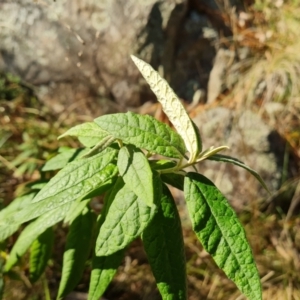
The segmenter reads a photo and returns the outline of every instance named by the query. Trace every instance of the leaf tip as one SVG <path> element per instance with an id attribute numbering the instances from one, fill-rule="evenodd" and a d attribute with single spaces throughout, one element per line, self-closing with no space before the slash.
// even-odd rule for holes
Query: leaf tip
<path id="1" fill-rule="evenodd" d="M 67 137 L 67 132 L 64 133 L 56 138 L 58 139 L 56 140 L 60 140 L 60 139 L 65 137 L 66 135 Z"/>
<path id="2" fill-rule="evenodd" d="M 139 59 L 135 56 L 133 55 L 130 55 L 131 59 L 135 62 L 137 60 Z"/>
<path id="3" fill-rule="evenodd" d="M 141 62 L 141 60 L 137 57 L 133 55 L 130 55 L 131 58 L 137 67 Z"/>

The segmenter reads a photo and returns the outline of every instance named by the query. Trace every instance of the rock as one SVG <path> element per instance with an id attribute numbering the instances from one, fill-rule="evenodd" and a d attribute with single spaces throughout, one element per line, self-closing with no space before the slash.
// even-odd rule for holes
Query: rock
<path id="1" fill-rule="evenodd" d="M 2 25 L 0 33 L 0 71 L 10 72 L 21 77 L 23 81 L 34 86 L 37 94 L 49 107 L 58 112 L 70 109 L 93 116 L 118 110 L 128 110 L 154 98 L 129 56 L 133 54 L 148 62 L 164 76 L 179 95 L 187 101 L 191 101 L 196 90 L 207 90 L 208 75 L 211 69 L 215 51 L 213 44 L 218 38 L 219 32 L 230 34 L 230 30 L 222 16 L 222 7 L 216 5 L 217 1 L 177 0 L 136 0 L 73 0 L 71 5 L 68 0 L 52 1 L 16 0 L 0 2 L 0 20 Z M 102 104 L 109 98 L 111 103 Z"/>
<path id="2" fill-rule="evenodd" d="M 209 76 L 208 87 L 208 92 L 207 103 L 213 103 L 217 98 L 220 95 L 227 90 L 232 90 L 237 84 L 243 70 L 249 62 L 245 59 L 251 57 L 250 49 L 247 47 L 241 47 L 235 51 L 228 49 L 222 48 L 218 49 L 217 53 L 215 57 L 212 69 Z"/>
<path id="3" fill-rule="evenodd" d="M 227 88 L 226 83 L 226 73 L 228 69 L 230 62 L 232 62 L 235 56 L 234 52 L 221 48 L 218 51 L 214 60 L 213 68 L 212 69 L 209 76 L 208 87 L 208 92 L 207 103 L 213 103 L 220 94 Z"/>
<path id="4" fill-rule="evenodd" d="M 171 86 L 175 88 L 175 92 L 182 98 L 186 100 L 191 101 L 194 95 L 197 90 L 207 90 L 208 75 L 212 67 L 212 62 L 215 55 L 215 49 L 213 45 L 213 42 L 218 34 L 211 25 L 207 16 L 198 12 L 197 10 L 190 10 L 188 15 L 179 29 L 177 36 L 177 50 L 174 57 L 174 66 L 170 77 L 168 78 Z M 209 29 L 214 33 L 209 37 L 205 36 L 205 29 Z"/>
<path id="5" fill-rule="evenodd" d="M 205 149 L 211 146 L 215 146 L 227 145 L 230 149 L 221 153 L 237 158 L 259 173 L 264 180 L 271 191 L 277 190 L 281 184 L 283 168 L 285 168 L 284 164 L 285 146 L 286 142 L 268 125 L 263 121 L 259 115 L 249 110 L 238 112 L 222 107 L 217 107 L 205 111 L 197 116 L 194 121 L 200 129 Z M 241 210 L 251 206 L 251 200 L 256 200 L 265 197 L 269 197 L 267 193 L 253 176 L 243 169 L 233 165 L 210 161 L 204 161 L 199 164 L 199 170 L 205 175 L 215 182 L 220 189 L 232 203 L 236 209 Z M 291 175 L 296 166 L 294 161 L 291 158 L 287 166 L 287 173 Z"/>
<path id="6" fill-rule="evenodd" d="M 163 2 L 152 0 L 145 1 L 111 0 L 96 1 L 92 0 L 73 0 L 71 6 L 68 0 L 36 2 L 30 0 L 2 1 L 0 7 L 0 20 L 3 25 L 0 34 L 1 41 L 0 50 L 0 70 L 13 73 L 21 77 L 25 81 L 35 86 L 38 95 L 57 111 L 77 103 L 82 112 L 81 100 L 86 99 L 87 105 L 97 106 L 97 100 L 103 98 L 109 98 L 125 107 L 141 105 L 145 99 L 141 99 L 142 89 L 136 84 L 140 74 L 130 59 L 130 54 L 134 54 L 151 63 L 156 69 L 162 64 L 166 74 L 170 74 L 174 53 L 174 44 L 178 28 L 185 14 L 188 2 L 184 0 L 168 0 Z M 89 110 L 94 114 L 94 106 Z M 55 100 L 58 104 L 52 105 Z"/>
<path id="7" fill-rule="evenodd" d="M 221 142 L 222 141 L 226 141 L 229 137 L 234 116 L 232 111 L 226 108 L 222 107 L 216 107 L 216 108 L 204 111 L 202 114 L 197 115 L 194 120 L 200 129 L 202 135 L 207 148 L 211 146 L 217 146 L 215 143 L 217 140 Z"/>
<path id="8" fill-rule="evenodd" d="M 235 147 L 238 147 L 241 140 L 242 140 L 244 145 L 256 152 L 261 152 L 261 153 L 270 151 L 271 146 L 268 137 L 271 134 L 272 130 L 267 124 L 265 124 L 259 116 L 250 110 L 245 110 L 247 111 L 241 113 L 238 117 L 236 129 L 234 133 L 231 137 L 230 143 Z"/>

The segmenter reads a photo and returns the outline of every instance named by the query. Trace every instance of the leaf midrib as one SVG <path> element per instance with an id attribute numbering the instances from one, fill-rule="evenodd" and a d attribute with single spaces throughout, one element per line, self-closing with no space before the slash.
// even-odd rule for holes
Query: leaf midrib
<path id="1" fill-rule="evenodd" d="M 195 184 L 198 190 L 201 195 L 205 200 L 208 205 L 209 208 L 212 216 L 213 216 L 215 221 L 218 226 L 218 227 L 221 232 L 222 236 L 226 242 L 231 252 L 230 252 L 233 256 L 237 263 L 239 267 L 237 268 L 241 271 L 242 271 L 241 266 L 242 265 L 239 260 L 228 241 L 226 233 L 226 229 L 224 232 L 222 229 L 222 228 L 219 223 L 218 220 L 213 212 L 209 203 L 207 199 L 204 195 L 204 194 L 200 189 L 197 184 Z M 251 284 L 248 278 L 247 277 L 247 282 L 252 292 L 256 293 L 255 289 L 254 291 Z M 219 247 L 220 240 L 219 239 L 218 246 Z M 225 231 L 225 235 L 224 233 Z M 244 273 L 243 271 L 242 273 Z"/>
<path id="2" fill-rule="evenodd" d="M 179 154 L 184 154 L 179 151 L 182 150 L 184 149 L 179 149 L 172 144 L 172 136 L 168 131 L 163 128 L 163 133 L 169 138 L 167 139 L 163 139 L 165 138 L 161 137 L 161 132 L 157 131 L 157 129 L 155 125 L 152 126 L 155 128 L 155 133 L 147 131 L 138 127 L 131 125 L 125 124 L 115 121 L 116 122 L 110 121 L 110 123 L 116 125 L 120 126 L 125 125 L 135 130 L 136 132 L 137 130 L 143 133 L 137 135 L 131 136 L 134 137 L 142 136 L 144 132 L 145 133 L 152 135 L 156 137 L 161 141 L 167 142 L 168 146 L 176 150 Z M 159 147 L 166 147 L 165 143 L 164 145 L 156 145 Z M 112 134 L 106 130 L 103 130 L 110 134 Z M 113 130 L 116 132 L 117 132 L 117 130 Z M 171 127 L 170 130 L 172 130 Z M 176 134 L 176 132 L 173 133 Z"/>

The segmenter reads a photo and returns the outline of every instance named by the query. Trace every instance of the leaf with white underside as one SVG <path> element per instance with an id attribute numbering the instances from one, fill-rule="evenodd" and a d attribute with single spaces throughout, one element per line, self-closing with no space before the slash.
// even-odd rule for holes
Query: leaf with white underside
<path id="1" fill-rule="evenodd" d="M 108 135 L 108 133 L 104 131 L 98 126 L 93 122 L 88 122 L 81 124 L 71 128 L 63 134 L 57 138 L 60 139 L 67 136 L 73 136 L 78 137 L 78 138 L 82 144 L 86 147 L 91 147 L 95 145 L 104 138 Z"/>
<path id="2" fill-rule="evenodd" d="M 239 160 L 230 156 L 222 155 L 215 154 L 207 158 L 210 160 L 224 162 L 231 163 L 242 168 L 243 168 L 253 175 L 260 183 L 265 189 L 266 191 L 270 193 L 270 192 L 267 186 L 264 181 L 258 173 L 254 170 Z"/>
<path id="3" fill-rule="evenodd" d="M 254 261 L 252 252 L 247 240 L 243 227 L 240 223 L 234 211 L 229 204 L 227 200 L 210 180 L 200 174 L 191 172 L 186 175 L 184 185 L 184 191 L 189 214 L 192 221 L 193 229 L 206 251 L 211 254 L 217 264 L 225 273 L 250 300 L 262 300 L 261 286 L 259 275 Z"/>
<path id="4" fill-rule="evenodd" d="M 220 146 L 216 148 L 212 147 L 206 150 L 199 154 L 199 156 L 197 158 L 197 162 L 203 161 L 204 160 L 216 154 L 221 151 L 229 149 L 229 147 L 227 146 Z"/>
<path id="5" fill-rule="evenodd" d="M 139 198 L 143 200 L 148 206 L 152 206 L 154 201 L 153 186 L 153 175 L 148 160 L 142 151 L 131 145 L 127 145 L 129 146 L 124 146 L 120 149 L 118 157 L 118 161 L 117 165 L 120 173 L 124 181 Z"/>
<path id="6" fill-rule="evenodd" d="M 103 130 L 107 131 L 114 138 L 121 140 L 125 143 L 132 144 L 139 148 L 147 150 L 151 152 L 169 157 L 182 158 L 186 151 L 184 143 L 181 137 L 167 125 L 148 115 L 141 115 L 130 112 L 122 113 L 106 115 L 99 117 L 93 121 Z"/>
<path id="7" fill-rule="evenodd" d="M 136 65 L 150 86 L 150 87 L 155 94 L 162 106 L 163 110 L 179 134 L 180 134 L 184 141 L 187 149 L 190 153 L 189 162 L 194 162 L 196 158 L 201 151 L 202 146 L 200 136 L 192 121 L 175 93 L 164 79 L 148 64 L 136 57 L 131 55 L 132 60 Z"/>

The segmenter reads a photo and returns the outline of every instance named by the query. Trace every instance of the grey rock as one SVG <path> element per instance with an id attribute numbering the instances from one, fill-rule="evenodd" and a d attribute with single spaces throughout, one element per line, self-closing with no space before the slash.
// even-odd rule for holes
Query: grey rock
<path id="1" fill-rule="evenodd" d="M 227 49 L 220 48 L 217 53 L 214 62 L 214 64 L 209 76 L 208 87 L 208 92 L 207 103 L 213 103 L 216 99 L 226 88 L 226 74 L 229 66 L 231 62 L 233 62 L 235 55 L 235 53 L 230 50 L 225 50 Z"/>
<path id="2" fill-rule="evenodd" d="M 214 146 L 228 145 L 230 149 L 223 152 L 221 154 L 229 155 L 242 161 L 259 173 L 264 180 L 271 191 L 277 190 L 281 183 L 285 147 L 285 143 L 273 129 L 263 121 L 259 115 L 249 110 L 238 112 L 222 107 L 217 107 L 205 111 L 197 116 L 194 121 L 199 128 L 203 139 L 204 149 Z M 198 169 L 216 183 L 216 184 L 232 203 L 236 209 L 244 209 L 251 205 L 251 200 L 257 200 L 268 196 L 267 192 L 263 189 L 256 179 L 245 170 L 231 164 L 226 164 L 210 161 L 204 161 L 199 164 Z M 296 166 L 291 159 L 287 167 L 288 173 Z"/>
<path id="3" fill-rule="evenodd" d="M 216 146 L 215 142 L 219 140 L 218 144 L 227 141 L 231 132 L 231 128 L 234 115 L 232 111 L 226 108 L 222 107 L 216 107 L 216 108 L 204 111 L 204 112 L 198 115 L 193 120 L 200 129 L 201 135 L 203 135 L 203 139 L 205 143 L 206 149 L 212 146 Z"/>
<path id="4" fill-rule="evenodd" d="M 217 1 L 179 0 L 141 0 L 137 1 L 129 0 L 62 0 L 58 1 L 48 0 L 40 1 L 28 0 L 0 1 L 0 21 L 1 25 L 0 38 L 0 71 L 10 72 L 21 77 L 22 80 L 34 86 L 39 97 L 51 108 L 58 112 L 71 108 L 92 115 L 120 110 L 130 109 L 154 98 L 129 56 L 133 54 L 150 63 L 155 69 L 159 69 L 181 98 L 190 101 L 197 90 L 206 90 L 209 74 L 215 54 L 214 43 L 218 40 L 219 31 L 231 33 L 221 16 L 222 6 L 216 5 Z M 103 106 L 103 99 L 111 99 L 110 103 Z"/>
<path id="5" fill-rule="evenodd" d="M 139 105 L 143 102 L 140 91 L 136 84 L 139 73 L 130 59 L 130 54 L 135 54 L 149 62 L 157 69 L 162 62 L 165 74 L 170 74 L 174 53 L 174 45 L 177 29 L 185 13 L 187 2 L 183 0 L 169 0 L 162 2 L 153 0 L 143 1 L 111 0 L 96 1 L 96 0 L 52 1 L 15 0 L 17 1 L 1 1 L 0 6 L 0 21 L 2 25 L 0 33 L 0 71 L 7 71 L 18 75 L 25 81 L 35 86 L 39 96 L 49 104 L 56 98 L 59 105 L 51 105 L 58 111 L 84 99 L 90 99 L 90 104 L 94 104 L 100 97 L 108 97 L 124 106 Z"/>
<path id="6" fill-rule="evenodd" d="M 266 124 L 262 120 L 258 115 L 251 111 L 247 110 L 241 114 L 238 119 L 236 128 L 235 135 L 232 135 L 231 142 L 233 145 L 238 141 L 236 136 L 239 136 L 241 141 L 243 141 L 243 144 L 257 152 L 266 152 L 270 151 L 270 144 L 268 140 L 268 136 L 269 136 L 272 129 Z"/>

